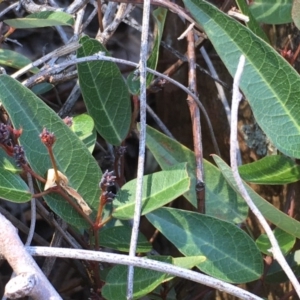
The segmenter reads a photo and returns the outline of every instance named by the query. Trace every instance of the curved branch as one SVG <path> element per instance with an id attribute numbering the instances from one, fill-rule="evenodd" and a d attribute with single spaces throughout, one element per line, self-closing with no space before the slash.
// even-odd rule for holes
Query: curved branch
<path id="1" fill-rule="evenodd" d="M 18 275 L 14 278 L 6 285 L 5 294 L 7 296 L 14 299 L 18 297 L 18 295 L 29 296 L 37 300 L 43 299 L 60 300 L 62 299 L 56 291 L 42 272 L 32 257 L 29 255 L 19 237 L 16 228 L 0 213 L 0 252 L 6 259 L 14 271 Z"/>
<path id="2" fill-rule="evenodd" d="M 130 265 L 165 273 L 203 284 L 218 290 L 222 291 L 240 298 L 240 299 L 255 300 L 261 300 L 263 299 L 251 293 L 233 285 L 200 273 L 172 265 L 173 264 L 164 263 L 154 260 L 137 257 L 130 257 L 126 255 L 109 253 L 97 251 L 75 249 L 39 247 L 26 247 L 29 254 L 36 256 L 52 256 L 64 258 L 82 259 L 87 260 L 125 265 Z"/>

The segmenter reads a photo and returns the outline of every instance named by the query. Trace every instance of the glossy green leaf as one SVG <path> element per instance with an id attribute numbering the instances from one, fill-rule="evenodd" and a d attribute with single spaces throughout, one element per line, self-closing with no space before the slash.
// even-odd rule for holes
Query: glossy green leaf
<path id="1" fill-rule="evenodd" d="M 29 15 L 24 18 L 17 18 L 3 21 L 5 22 L 5 23 L 14 28 L 20 29 L 37 28 L 53 26 L 70 26 L 74 25 L 74 20 L 72 16 L 71 15 L 64 12 L 44 11 L 35 13 Z"/>
<path id="2" fill-rule="evenodd" d="M 173 277 L 167 274 L 159 272 L 136 267 L 134 273 L 134 280 L 133 299 L 139 299 L 144 296 L 150 293 L 158 286 L 164 282 L 172 279 Z M 106 278 L 106 283 L 102 290 L 102 295 L 108 300 L 122 300 L 122 299 L 126 300 L 127 280 L 128 267 L 126 266 L 119 265 L 112 268 L 109 272 Z M 193 267 L 196 264 L 200 264 L 205 259 L 201 256 L 181 258 L 174 258 L 162 256 L 150 256 L 146 259 L 156 260 L 161 262 L 168 263 L 181 267 L 189 269 Z"/>
<path id="3" fill-rule="evenodd" d="M 152 15 L 154 19 L 155 23 L 155 38 L 153 47 L 150 55 L 147 61 L 147 67 L 156 70 L 159 54 L 159 49 L 162 37 L 165 21 L 167 13 L 167 9 L 160 7 L 153 11 Z M 127 82 L 130 92 L 135 95 L 139 93 L 140 87 L 140 77 L 135 75 L 135 72 L 131 72 L 127 78 Z M 147 75 L 147 86 L 149 86 L 152 81 L 154 77 L 154 75 L 149 73 Z"/>
<path id="4" fill-rule="evenodd" d="M 96 139 L 96 133 L 94 129 L 94 122 L 92 118 L 88 115 L 86 114 L 82 114 L 73 118 L 73 123 L 71 127 L 71 129 L 79 138 L 86 146 L 92 154 L 95 145 Z"/>
<path id="5" fill-rule="evenodd" d="M 292 4 L 292 0 L 254 0 L 250 6 L 250 9 L 252 13 L 257 20 L 257 21 L 262 22 L 268 24 L 284 24 L 292 22 L 291 14 Z"/>
<path id="6" fill-rule="evenodd" d="M 271 204 L 261 197 L 256 193 L 246 184 L 244 184 L 252 200 L 258 208 L 265 218 L 281 229 L 290 234 L 300 239 L 300 222 L 296 221 L 297 220 L 291 218 L 276 208 Z M 231 186 L 238 192 L 237 186 L 233 177 L 232 171 L 230 168 L 222 159 L 215 155 L 213 155 L 213 158 L 223 174 L 226 179 Z"/>
<path id="7" fill-rule="evenodd" d="M 77 65 L 79 81 L 83 97 L 89 114 L 94 120 L 96 129 L 101 136 L 108 142 L 114 145 L 118 145 L 124 140 L 128 133 L 131 121 L 131 106 L 130 99 L 126 84 L 116 64 L 112 62 L 104 61 L 85 62 Z M 109 55 L 107 51 L 101 43 L 84 35 L 79 42 L 83 46 L 78 49 L 77 56 L 82 57 L 88 56 L 96 53 L 102 51 Z"/>
<path id="8" fill-rule="evenodd" d="M 29 64 L 32 63 L 30 59 L 29 59 L 25 56 L 14 51 L 13 51 L 6 49 L 0 49 L 0 65 L 2 66 L 6 66 L 11 67 L 16 69 L 20 69 Z M 36 73 L 40 70 L 36 67 L 35 67 L 31 69 L 30 72 L 35 73 Z"/>
<path id="9" fill-rule="evenodd" d="M 277 228 L 273 231 L 281 250 L 284 255 L 286 255 L 293 247 L 296 241 L 295 237 L 287 233 L 279 228 Z M 272 246 L 266 234 L 261 234 L 256 241 L 256 243 L 260 251 L 269 256 L 270 256 L 274 255 L 268 250 L 272 248 Z"/>
<path id="10" fill-rule="evenodd" d="M 66 175 L 69 180 L 69 185 L 75 189 L 92 208 L 97 209 L 100 193 L 98 185 L 102 175 L 100 168 L 95 160 L 84 145 L 78 138 L 50 108 L 34 94 L 17 81 L 6 75 L 0 75 L 0 101 L 7 111 L 15 128 L 22 127 L 23 132 L 19 140 L 25 151 L 29 163 L 33 170 L 41 176 L 45 176 L 51 165 L 50 159 L 46 148 L 40 140 L 39 135 L 45 126 L 51 132 L 55 132 L 56 140 L 53 150 L 58 167 L 61 172 Z M 45 198 L 51 209 L 67 222 L 77 227 L 85 227 L 89 224 L 62 198 L 51 194 Z"/>
<path id="11" fill-rule="evenodd" d="M 239 223 L 244 221 L 247 216 L 248 210 L 247 206 L 242 198 L 238 196 L 234 190 L 229 186 L 220 171 L 208 161 L 204 160 L 205 182 L 206 214 L 232 222 Z M 152 128 L 148 126 L 147 129 L 146 143 L 148 148 L 154 156 L 160 166 L 163 170 L 182 162 L 187 162 L 189 175 L 191 178 L 191 183 L 189 191 L 183 195 L 195 206 L 197 206 L 195 187 L 196 181 L 195 160 L 194 153 L 183 145 Z"/>
<path id="12" fill-rule="evenodd" d="M 257 161 L 239 167 L 239 172 L 241 176 L 245 181 L 258 184 L 264 184 L 275 185 L 286 184 L 298 181 L 300 178 L 300 166 L 292 159 L 282 155 L 270 155 L 272 156 L 267 156 Z"/>
<path id="13" fill-rule="evenodd" d="M 124 252 L 129 252 L 132 228 L 128 226 L 117 226 L 101 230 L 99 234 L 99 239 L 101 247 L 104 247 Z M 139 233 L 136 252 L 139 253 L 145 253 L 151 251 L 152 246 L 147 240 L 143 234 Z"/>
<path id="14" fill-rule="evenodd" d="M 146 214 L 170 202 L 180 196 L 188 190 L 190 185 L 190 179 L 186 167 L 186 163 L 180 163 L 166 170 L 144 176 L 143 181 L 142 208 L 142 215 Z M 130 219 L 134 217 L 135 197 L 137 180 L 135 179 L 125 184 L 117 194 L 113 204 L 116 208 L 113 213 L 113 217 L 121 219 Z"/>
<path id="15" fill-rule="evenodd" d="M 186 256 L 202 255 L 206 257 L 206 260 L 197 266 L 200 270 L 209 275 L 228 282 L 237 283 L 249 282 L 257 279 L 261 276 L 263 269 L 262 257 L 254 241 L 243 231 L 233 224 L 206 215 L 170 208 L 160 208 L 146 215 L 146 217 L 151 223 L 156 228 L 172 243 L 176 246 L 179 251 Z"/>
<path id="16" fill-rule="evenodd" d="M 250 10 L 246 0 L 236 0 L 236 2 L 240 11 L 245 15 L 249 17 L 249 22 L 246 23 L 246 25 L 251 31 L 264 40 L 268 43 L 270 43 L 266 34 L 262 29 L 255 18 L 254 19 L 253 15 Z"/>
<path id="17" fill-rule="evenodd" d="M 31 200 L 31 194 L 28 187 L 21 177 L 17 174 L 20 169 L 18 169 L 10 158 L 6 155 L 4 151 L 0 148 L 0 198 L 19 203 L 26 202 Z"/>
<path id="18" fill-rule="evenodd" d="M 272 142 L 281 152 L 289 156 L 300 158 L 300 120 L 299 116 L 300 110 L 300 104 L 298 98 L 300 94 L 300 76 L 285 59 L 278 54 L 271 46 L 258 37 L 248 29 L 222 12 L 212 5 L 205 1 L 201 0 L 183 0 L 186 6 L 199 24 L 203 27 L 218 54 L 226 66 L 232 76 L 235 74 L 239 58 L 241 54 L 245 55 L 246 61 L 240 83 L 240 87 L 249 103 L 255 116 L 256 121 Z"/>
<path id="19" fill-rule="evenodd" d="M 265 277 L 265 281 L 268 283 L 281 283 L 286 282 L 289 280 L 279 264 L 274 260 L 269 269 L 268 268 L 268 272 Z M 300 250 L 298 250 L 293 253 L 291 253 L 286 256 L 286 260 L 287 262 L 290 266 L 296 277 L 300 277 Z"/>

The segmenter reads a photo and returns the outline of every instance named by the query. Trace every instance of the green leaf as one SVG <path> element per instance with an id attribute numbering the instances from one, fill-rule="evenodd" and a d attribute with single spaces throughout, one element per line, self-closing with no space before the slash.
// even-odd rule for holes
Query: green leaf
<path id="1" fill-rule="evenodd" d="M 10 26 L 14 28 L 20 29 L 37 28 L 53 26 L 73 26 L 74 24 L 74 20 L 72 16 L 71 15 L 64 12 L 44 11 L 35 13 L 29 15 L 24 18 L 18 18 L 6 20 L 4 22 Z"/>
<path id="2" fill-rule="evenodd" d="M 265 218 L 281 229 L 290 234 L 300 239 L 300 222 L 296 221 L 297 220 L 291 218 L 276 208 L 271 204 L 261 197 L 256 193 L 246 184 L 244 184 L 252 200 L 258 208 Z M 233 176 L 232 170 L 230 168 L 222 159 L 215 155 L 211 155 L 220 169 L 226 179 L 231 186 L 238 192 L 237 186 Z"/>
<path id="3" fill-rule="evenodd" d="M 286 255 L 293 247 L 296 241 L 295 237 L 287 233 L 279 228 L 277 228 L 273 231 L 281 250 L 284 255 Z M 261 234 L 257 240 L 256 239 L 256 243 L 260 251 L 269 256 L 270 256 L 274 255 L 269 251 L 272 247 L 272 246 L 266 234 Z"/>
<path id="4" fill-rule="evenodd" d="M 204 256 L 190 256 L 186 257 L 183 257 L 173 258 L 173 264 L 176 266 L 187 269 L 191 269 L 196 266 L 202 263 L 206 260 L 206 257 Z M 175 277 L 167 274 L 164 280 L 164 282 L 166 282 L 171 280 Z"/>
<path id="5" fill-rule="evenodd" d="M 46 82 L 41 82 L 43 83 L 40 83 L 36 85 L 34 85 L 31 89 L 31 91 L 37 95 L 40 95 L 45 93 L 51 90 L 52 88 L 53 90 L 54 85 L 51 84 Z"/>
<path id="6" fill-rule="evenodd" d="M 268 272 L 264 280 L 268 283 L 281 283 L 285 282 L 289 280 L 286 275 L 277 261 L 273 261 L 273 262 L 268 270 Z M 289 265 L 297 278 L 298 277 L 300 276 L 300 250 L 298 250 L 293 253 L 291 253 L 286 256 L 286 260 Z"/>
<path id="7" fill-rule="evenodd" d="M 284 24 L 292 22 L 291 14 L 292 4 L 292 0 L 254 0 L 250 6 L 250 9 L 252 13 L 257 20 L 257 21 L 262 22 L 268 24 Z"/>
<path id="8" fill-rule="evenodd" d="M 245 15 L 249 17 L 249 22 L 246 23 L 246 26 L 254 33 L 268 43 L 269 43 L 268 37 L 267 36 L 260 26 L 257 21 L 253 16 L 246 1 L 247 0 L 236 0 L 236 2 L 238 6 L 240 11 Z"/>
<path id="9" fill-rule="evenodd" d="M 0 198 L 19 203 L 26 202 L 30 201 L 32 197 L 28 187 L 19 175 L 13 173 L 17 173 L 21 170 L 16 167 L 11 158 L 8 157 L 2 149 L 0 149 Z"/>
<path id="10" fill-rule="evenodd" d="M 269 45 L 250 31 L 250 30 L 226 15 L 210 4 L 205 1 L 199 0 L 183 0 L 186 6 L 199 24 L 203 27 L 218 54 L 233 77 L 235 73 L 240 55 L 244 54 L 246 58 L 246 62 L 240 82 L 240 86 L 251 107 L 257 122 L 262 129 L 270 139 L 273 144 L 283 153 L 289 156 L 300 158 L 300 120 L 299 116 L 300 112 L 300 106 L 298 98 L 300 93 L 300 79 L 299 75 L 289 64 L 286 60 L 282 57 Z"/>
<path id="11" fill-rule="evenodd" d="M 132 228 L 128 226 L 117 226 L 101 230 L 99 234 L 99 239 L 101 247 L 105 247 L 116 250 L 124 252 L 129 252 L 131 236 L 131 232 Z M 139 233 L 136 252 L 139 253 L 145 253 L 151 251 L 152 246 L 147 240 L 143 234 Z"/>
<path id="12" fill-rule="evenodd" d="M 152 292 L 156 287 L 165 282 L 173 278 L 167 274 L 155 271 L 145 269 L 137 267 L 135 267 L 134 276 L 134 280 L 133 299 L 139 299 L 144 296 Z M 107 275 L 106 279 L 106 283 L 102 290 L 102 295 L 108 300 L 126 300 L 127 281 L 127 277 L 128 267 L 126 266 L 119 265 L 112 268 Z M 161 262 L 173 264 L 182 267 L 191 268 L 197 263 L 199 264 L 205 259 L 201 256 L 192 257 L 184 258 L 174 258 L 162 256 L 150 256 L 146 259 L 156 260 Z"/>
<path id="13" fill-rule="evenodd" d="M 239 172 L 241 176 L 245 181 L 258 184 L 262 184 L 277 185 L 286 184 L 298 181 L 300 178 L 300 166 L 292 159 L 282 155 L 270 155 L 272 156 L 267 156 L 257 161 L 239 167 Z"/>
<path id="14" fill-rule="evenodd" d="M 261 276 L 263 269 L 262 257 L 254 241 L 243 231 L 233 224 L 206 215 L 170 208 L 160 208 L 146 215 L 146 217 L 152 224 L 156 228 L 171 242 L 175 245 L 180 252 L 186 256 L 202 255 L 206 257 L 206 260 L 197 266 L 200 270 L 209 275 L 228 282 L 237 283 L 249 282 L 257 279 Z"/>
<path id="15" fill-rule="evenodd" d="M 45 176 L 48 169 L 52 167 L 47 149 L 40 140 L 39 135 L 45 126 L 51 132 L 55 132 L 56 140 L 53 150 L 58 168 L 69 180 L 69 185 L 75 189 L 92 208 L 97 209 L 100 193 L 98 185 L 102 175 L 97 163 L 84 145 L 56 114 L 34 94 L 17 81 L 6 75 L 0 75 L 0 102 L 2 103 L 9 115 L 15 128 L 22 127 L 23 132 L 19 140 L 25 151 L 29 163 L 33 170 L 41 176 Z M 87 227 L 87 222 L 62 198 L 52 194 L 45 197 L 46 200 L 51 209 L 67 222 L 79 228 Z"/>
<path id="16" fill-rule="evenodd" d="M 112 268 L 108 274 L 106 278 L 106 283 L 102 290 L 102 294 L 106 300 L 121 300 L 123 299 L 126 300 L 127 280 L 128 267 L 126 266 L 117 265 Z M 166 275 L 166 274 L 159 272 L 136 267 L 134 273 L 133 299 L 138 299 L 149 293 L 153 290 L 160 284 L 161 284 Z M 150 258 L 167 263 L 171 263 L 172 261 L 171 257 L 154 256 Z"/>
<path id="17" fill-rule="evenodd" d="M 88 115 L 86 114 L 82 114 L 73 118 L 73 124 L 71 127 L 71 129 L 79 138 L 86 146 L 89 150 L 91 154 L 92 153 L 95 145 L 96 139 L 96 133 L 94 129 L 94 122 L 92 118 Z"/>
<path id="18" fill-rule="evenodd" d="M 9 50 L 5 49 L 0 49 L 0 65 L 2 66 L 6 66 L 11 67 L 16 69 L 20 69 L 29 64 L 33 62 L 25 56 L 14 51 Z M 40 70 L 36 67 L 35 67 L 29 70 L 31 71 L 29 72 L 36 73 Z"/>
<path id="19" fill-rule="evenodd" d="M 143 181 L 142 208 L 141 214 L 143 215 L 152 211 L 170 202 L 178 197 L 188 190 L 190 185 L 190 180 L 186 168 L 186 163 L 182 163 L 174 166 L 167 170 L 158 172 L 144 176 Z M 130 219 L 134 217 L 135 197 L 137 180 L 135 179 L 125 184 L 117 194 L 114 204 L 117 208 L 113 211 L 113 217 L 121 219 Z"/>
<path id="20" fill-rule="evenodd" d="M 239 223 L 243 222 L 247 216 L 248 212 L 248 208 L 243 199 L 237 195 L 235 191 L 229 186 L 220 171 L 208 161 L 204 160 L 204 161 L 205 181 L 206 214 L 232 222 Z M 188 201 L 196 207 L 197 205 L 195 186 L 196 182 L 195 157 L 193 152 L 181 144 L 152 128 L 147 126 L 146 144 L 148 148 L 154 156 L 161 168 L 164 170 L 176 164 L 187 161 L 188 171 L 191 180 L 190 190 L 183 195 Z"/>
<path id="21" fill-rule="evenodd" d="M 155 29 L 156 33 L 155 34 L 155 38 L 153 48 L 149 57 L 147 61 L 147 67 L 156 70 L 159 54 L 159 49 L 163 32 L 166 17 L 167 13 L 167 9 L 160 7 L 156 9 L 155 9 L 152 14 L 155 21 Z M 127 82 L 130 92 L 135 95 L 139 93 L 140 87 L 140 77 L 135 75 L 135 72 L 131 72 L 127 78 Z M 146 81 L 147 83 L 147 87 L 149 86 L 152 81 L 154 77 L 154 75 L 149 73 L 148 72 Z"/>
<path id="22" fill-rule="evenodd" d="M 23 181 L 19 175 L 15 174 L 12 173 L 3 169 L 0 169 L 0 198 L 8 200 L 12 202 L 14 202 L 21 203 L 30 201 L 32 197 L 28 187 L 24 181 Z"/>
<path id="23" fill-rule="evenodd" d="M 79 81 L 83 97 L 89 114 L 94 120 L 96 129 L 101 136 L 108 142 L 114 145 L 119 145 L 125 138 L 129 131 L 131 120 L 131 105 L 128 91 L 124 80 L 116 64 L 112 62 L 104 61 L 95 61 L 77 64 Z M 80 41 L 82 47 L 78 49 L 77 56 L 82 57 L 92 55 L 100 51 L 104 52 L 108 55 L 107 49 L 96 40 L 84 36 Z"/>
<path id="24" fill-rule="evenodd" d="M 0 148 L 0 169 L 3 169 L 12 173 L 21 173 L 22 171 L 22 169 L 17 167 L 13 158 L 7 155 L 4 150 Z"/>
<path id="25" fill-rule="evenodd" d="M 292 10 L 292 18 L 295 24 L 298 29 L 300 28 L 300 2 L 299 0 L 295 0 L 293 1 Z"/>

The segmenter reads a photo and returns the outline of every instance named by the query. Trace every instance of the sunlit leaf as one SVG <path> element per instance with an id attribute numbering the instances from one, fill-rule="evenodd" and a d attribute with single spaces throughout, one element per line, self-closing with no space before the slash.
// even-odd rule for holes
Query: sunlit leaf
<path id="1" fill-rule="evenodd" d="M 74 25 L 74 20 L 72 16 L 64 12 L 47 11 L 44 11 L 35 13 L 29 15 L 24 18 L 17 18 L 3 21 L 5 22 L 5 23 L 14 28 L 24 29 L 33 28 L 37 28 L 53 26 L 70 26 Z"/>
<path id="2" fill-rule="evenodd" d="M 207 260 L 196 266 L 202 271 L 212 276 L 228 282 L 239 283 L 253 281 L 261 276 L 263 269 L 262 257 L 254 241 L 243 231 L 233 224 L 205 215 L 172 208 L 160 208 L 146 215 L 151 224 L 159 230 L 169 241 L 173 243 L 180 252 L 186 256 L 203 255 Z"/>
<path id="3" fill-rule="evenodd" d="M 202 0 L 184 0 L 185 4 L 195 19 L 204 29 L 220 58 L 226 66 L 232 76 L 235 74 L 239 58 L 242 54 L 246 57 L 246 61 L 240 83 L 240 87 L 249 103 L 255 116 L 256 121 L 277 149 L 288 156 L 300 158 L 300 120 L 299 116 L 300 112 L 300 104 L 299 100 L 300 88 L 300 77 L 293 67 L 270 46 L 248 29 L 235 20 L 223 13 L 214 6 L 207 2 Z"/>
<path id="4" fill-rule="evenodd" d="M 252 163 L 246 164 L 239 167 L 239 172 L 241 176 L 244 180 L 252 183 L 261 184 L 266 184 L 275 185 L 286 184 L 298 181 L 300 178 L 300 166 L 292 159 L 282 155 L 270 155 L 272 156 L 267 156 L 259 160 Z"/>
<path id="5" fill-rule="evenodd" d="M 254 192 L 249 186 L 245 184 L 245 186 L 251 198 L 254 203 L 258 208 L 265 218 L 281 229 L 290 234 L 300 239 L 300 223 L 294 219 L 290 217 L 276 208 L 271 204 Z M 231 186 L 238 192 L 237 184 L 234 179 L 232 171 L 230 168 L 222 159 L 215 155 L 213 155 L 214 160 L 220 169 L 226 179 Z"/>
<path id="6" fill-rule="evenodd" d="M 143 181 L 142 208 L 141 214 L 143 215 L 166 204 L 180 196 L 189 189 L 190 183 L 190 179 L 187 172 L 185 163 L 182 163 L 169 168 L 168 170 L 158 172 L 144 176 Z M 116 208 L 113 213 L 114 218 L 126 219 L 130 219 L 134 217 L 135 197 L 137 180 L 132 180 L 125 184 L 117 194 L 114 204 Z"/>

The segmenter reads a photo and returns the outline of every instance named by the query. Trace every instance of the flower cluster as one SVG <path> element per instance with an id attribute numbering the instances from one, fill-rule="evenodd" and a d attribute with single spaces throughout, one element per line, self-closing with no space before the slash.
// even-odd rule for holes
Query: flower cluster
<path id="1" fill-rule="evenodd" d="M 6 144 L 6 145 L 11 143 L 10 136 L 10 131 L 7 125 L 3 123 L 0 123 L 0 143 L 2 144 Z"/>
<path id="2" fill-rule="evenodd" d="M 22 129 L 14 129 L 9 125 L 2 123 L 0 123 L 0 147 L 3 148 L 8 155 L 14 157 L 16 161 L 17 166 L 19 167 L 23 164 L 26 164 L 25 153 L 23 147 L 22 147 L 17 144 L 15 144 L 22 133 Z"/>
<path id="3" fill-rule="evenodd" d="M 13 156 L 15 160 L 18 167 L 23 166 L 21 165 L 26 164 L 25 153 L 24 149 L 23 147 L 19 145 L 15 145 L 13 149 Z"/>
<path id="4" fill-rule="evenodd" d="M 101 187 L 102 193 L 102 197 L 104 197 L 106 203 L 108 202 L 112 202 L 116 195 L 111 191 L 109 190 L 115 183 L 116 176 L 113 175 L 113 171 L 109 172 L 110 171 L 106 170 L 103 175 L 101 180 L 99 184 L 100 189 Z"/>
<path id="5" fill-rule="evenodd" d="M 108 187 L 113 186 L 115 182 L 116 176 L 113 175 L 114 172 L 113 171 L 109 172 L 110 171 L 106 170 L 103 175 L 99 184 L 99 186 L 102 190 L 106 190 L 107 188 Z"/>

